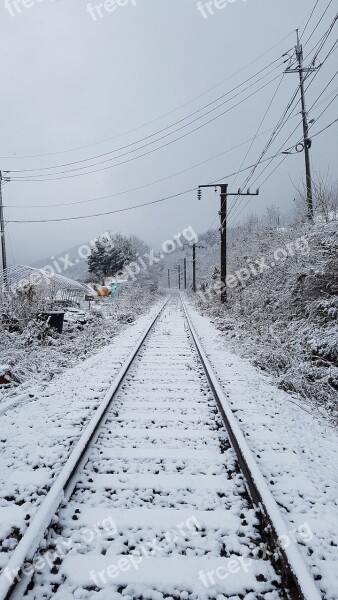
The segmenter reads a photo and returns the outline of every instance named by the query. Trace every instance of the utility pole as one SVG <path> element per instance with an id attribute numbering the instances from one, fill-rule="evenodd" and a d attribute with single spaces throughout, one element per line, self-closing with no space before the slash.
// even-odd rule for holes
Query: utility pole
<path id="1" fill-rule="evenodd" d="M 226 283 L 227 271 L 227 208 L 228 186 L 227 184 L 220 186 L 221 192 L 220 197 L 221 201 L 220 214 L 221 247 L 221 282 L 222 286 L 221 293 L 221 302 L 225 303 L 227 299 Z"/>
<path id="2" fill-rule="evenodd" d="M 312 141 L 309 137 L 308 115 L 306 107 L 304 84 L 305 80 L 305 74 L 318 70 L 316 67 L 312 67 L 304 68 L 303 61 L 303 48 L 300 42 L 298 28 L 297 31 L 297 44 L 295 49 L 298 65 L 296 69 L 289 68 L 284 72 L 289 73 L 298 73 L 300 81 L 301 104 L 302 110 L 303 136 L 303 146 L 305 158 L 306 180 L 306 188 L 308 220 L 312 223 L 314 222 L 313 195 L 312 186 L 310 151 L 312 145 Z"/>
<path id="3" fill-rule="evenodd" d="M 185 257 L 184 259 L 184 287 L 186 291 L 187 288 L 187 261 Z"/>
<path id="4" fill-rule="evenodd" d="M 181 275 L 180 266 L 178 263 L 178 285 L 180 291 L 181 288 Z"/>
<path id="5" fill-rule="evenodd" d="M 228 196 L 259 196 L 259 188 L 255 193 L 251 193 L 250 188 L 244 193 L 239 189 L 237 193 L 228 193 L 228 184 L 218 183 L 216 184 L 199 185 L 197 197 L 200 201 L 202 197 L 202 188 L 215 188 L 215 192 L 220 187 L 220 209 L 219 213 L 220 217 L 221 247 L 220 267 L 221 275 L 221 302 L 226 304 L 227 298 L 226 282 L 227 276 L 227 202 Z"/>
<path id="6" fill-rule="evenodd" d="M 168 269 L 168 286 L 169 290 L 171 286 L 170 277 L 170 269 Z"/>
<path id="7" fill-rule="evenodd" d="M 193 243 L 192 246 L 192 288 L 193 292 L 196 292 L 197 288 L 196 283 L 196 248 L 205 249 L 205 246 L 201 246 L 196 244 L 197 243 Z M 191 247 L 190 243 L 189 246 L 185 245 L 184 248 L 189 247 Z M 186 262 L 185 264 L 185 272 L 186 270 Z"/>
<path id="8" fill-rule="evenodd" d="M 3 180 L 2 171 L 0 171 L 0 230 L 1 238 L 2 258 L 2 262 L 3 276 L 5 287 L 7 287 L 7 258 L 6 254 L 5 233 L 4 212 L 3 212 L 2 189 L 2 182 Z"/>

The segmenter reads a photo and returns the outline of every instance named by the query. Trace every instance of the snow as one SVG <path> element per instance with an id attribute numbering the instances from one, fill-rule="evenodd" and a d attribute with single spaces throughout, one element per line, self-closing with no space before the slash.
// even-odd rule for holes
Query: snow
<path id="1" fill-rule="evenodd" d="M 263 596 L 265 600 L 279 600 L 278 578 L 269 561 L 257 558 L 262 543 L 255 510 L 248 500 L 242 475 L 238 473 L 235 456 L 219 416 L 209 387 L 187 333 L 182 310 L 177 300 L 172 300 L 163 313 L 120 388 L 111 412 L 101 428 L 98 439 L 88 453 L 88 459 L 76 479 L 74 493 L 58 513 L 57 526 L 49 529 L 45 544 L 46 548 L 61 548 L 61 559 L 51 572 L 48 565 L 34 576 L 35 587 L 27 593 L 27 600 L 46 598 L 93 600 L 101 598 L 158 599 L 177 597 L 189 600 L 206 599 L 228 591 L 245 595 L 250 600 Z M 249 554 L 252 567 L 248 573 L 236 574 L 227 581 L 218 580 L 208 588 L 198 578 L 200 569 L 224 568 Z M 116 580 L 107 581 L 106 589 L 101 591 L 91 577 L 91 572 L 115 566 L 117 560 L 120 571 Z M 132 560 L 137 561 L 146 548 L 149 552 L 149 559 L 143 561 L 139 569 L 128 567 Z"/>
<path id="2" fill-rule="evenodd" d="M 232 597 L 245 592 L 245 600 L 279 600 L 278 579 L 269 561 L 259 559 L 257 553 L 262 542 L 254 509 L 248 502 L 242 475 L 238 473 L 235 456 L 214 405 L 213 397 L 194 350 L 177 299 L 173 299 L 163 313 L 119 390 L 113 408 L 76 482 L 76 488 L 67 505 L 58 512 L 57 528 L 49 528 L 44 548 L 62 547 L 62 561 L 52 576 L 48 566 L 35 574 L 35 589 L 27 594 L 27 600 L 53 597 L 57 600 L 103 600 L 176 597 L 198 600 Z M 291 396 L 275 387 L 270 379 L 231 351 L 226 341 L 206 317 L 202 316 L 189 304 L 193 324 L 242 431 L 247 445 L 258 463 L 266 484 L 282 512 L 292 548 L 295 541 L 325 600 L 337 600 L 338 578 L 333 567 L 338 557 L 337 547 L 338 485 L 334 467 L 337 448 L 337 433 L 320 417 L 314 417 L 295 405 Z M 57 474 L 68 475 L 64 467 L 72 449 L 84 433 L 91 419 L 99 419 L 99 406 L 107 400 L 121 367 L 159 308 L 159 303 L 106 346 L 82 363 L 61 374 L 32 398 L 8 409 L 2 416 L 0 467 L 4 473 L 0 498 L 1 543 L 0 566 L 4 568 L 15 555 L 16 536 L 31 533 L 26 539 L 32 550 L 41 528 L 33 527 L 37 510 L 48 497 L 51 503 L 45 506 L 45 515 L 60 502 L 61 487 L 55 486 Z M 198 524 L 142 562 L 139 569 L 120 570 L 117 577 L 102 586 L 95 586 L 90 578 L 90 570 L 102 570 L 134 556 L 136 550 L 155 539 L 164 540 L 166 533 L 193 518 Z M 246 573 L 243 569 L 207 588 L 199 578 L 200 571 L 214 571 L 249 554 L 253 567 Z M 83 529 L 92 531 L 100 533 L 85 542 L 81 537 Z M 114 525 L 112 531 L 102 525 L 106 518 Z"/>
<path id="3" fill-rule="evenodd" d="M 329 569 L 324 565 L 338 561 L 337 525 L 338 521 L 338 485 L 336 463 L 338 444 L 338 432 L 318 413 L 308 413 L 300 398 L 296 404 L 293 396 L 277 388 L 271 378 L 259 371 L 247 360 L 242 358 L 229 349 L 228 342 L 209 320 L 197 312 L 192 303 L 188 301 L 189 312 L 206 354 L 218 377 L 232 409 L 270 489 L 282 512 L 290 531 L 296 530 L 300 524 L 305 525 L 306 537 L 297 530 L 295 534 L 299 549 L 310 570 L 315 575 L 323 597 L 327 600 L 337 600 L 338 574 L 336 569 L 326 578 Z"/>
<path id="4" fill-rule="evenodd" d="M 232 556 L 227 559 L 181 557 L 151 558 L 134 557 L 135 561 L 141 559 L 140 563 L 136 569 L 132 563 L 132 556 L 119 555 L 106 557 L 93 555 L 89 557 L 79 556 L 65 558 L 62 567 L 62 574 L 66 576 L 70 584 L 84 587 L 93 585 L 93 581 L 90 576 L 93 570 L 96 574 L 103 571 L 106 575 L 106 581 L 121 585 L 141 584 L 144 588 L 163 587 L 163 578 L 176 583 L 172 586 L 189 592 L 193 590 L 198 596 L 199 600 L 203 600 L 217 593 L 232 595 L 239 594 L 245 589 L 261 592 L 269 591 L 270 585 L 266 582 L 258 582 L 256 577 L 263 576 L 268 580 L 273 576 L 273 571 L 267 562 L 262 560 L 251 561 L 250 568 L 245 570 L 241 565 L 237 556 Z M 200 573 L 216 572 L 220 567 L 228 571 L 228 577 L 218 584 L 212 585 L 207 591 L 200 578 Z M 117 568 L 110 579 L 107 573 L 107 569 L 123 564 L 121 560 L 125 560 L 125 571 Z"/>
<path id="5" fill-rule="evenodd" d="M 80 437 L 91 417 L 96 417 L 103 399 L 107 403 L 111 396 L 110 386 L 116 386 L 115 378 L 135 345 L 142 337 L 162 305 L 163 301 L 154 306 L 147 315 L 142 317 L 114 340 L 114 344 L 108 346 L 84 362 L 69 370 L 49 385 L 27 405 L 10 407 L 2 417 L 2 426 L 0 440 L 3 446 L 0 461 L 2 480 L 0 499 L 0 507 L 14 506 L 20 504 L 29 512 L 29 517 L 20 529 L 20 535 L 27 534 L 30 522 L 44 498 L 53 482 L 53 477 L 61 472 L 74 444 Z M 32 548 L 41 528 L 36 523 L 25 547 L 13 561 L 17 561 L 14 566 L 24 559 L 28 548 Z M 8 565 L 16 545 L 14 538 L 10 549 L 0 550 L 0 559 L 2 566 Z M 62 486 L 52 491 L 50 495 L 50 503 L 57 507 Z M 9 582 L 4 579 L 0 585 L 0 592 Z M 14 528 L 16 523 L 9 521 L 7 527 Z M 48 512 L 48 504 L 45 508 L 46 516 Z M 11 504 L 14 497 L 15 505 Z M 10 519 L 11 513 L 6 513 Z"/>
<path id="6" fill-rule="evenodd" d="M 118 530 L 127 528 L 137 528 L 141 523 L 143 527 L 148 528 L 161 524 L 165 529 L 175 528 L 180 521 L 184 523 L 192 517 L 190 509 L 159 509 L 137 508 L 130 510 L 123 509 L 97 508 L 84 508 L 79 504 L 80 509 L 78 524 L 81 527 L 91 527 L 109 518 L 116 526 Z M 194 520 L 203 528 L 215 529 L 222 528 L 236 532 L 240 526 L 240 518 L 229 511 L 216 510 L 214 511 L 194 511 Z"/>

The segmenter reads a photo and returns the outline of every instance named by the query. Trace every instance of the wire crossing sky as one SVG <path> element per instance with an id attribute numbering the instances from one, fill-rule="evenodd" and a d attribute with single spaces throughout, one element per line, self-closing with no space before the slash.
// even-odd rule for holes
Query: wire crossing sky
<path id="1" fill-rule="evenodd" d="M 0 168 L 10 180 L 3 185 L 6 226 L 13 248 L 13 261 L 28 263 L 82 243 L 108 229 L 142 237 L 155 247 L 181 228 L 190 225 L 202 233 L 217 217 L 217 203 L 210 194 L 199 204 L 193 191 L 202 183 L 216 180 L 219 173 L 236 179 L 236 188 L 249 178 L 248 183 L 264 183 L 260 196 L 245 206 L 243 201 L 234 204 L 232 218 L 242 218 L 250 212 L 264 212 L 267 206 L 277 203 L 285 213 L 293 207 L 294 184 L 300 184 L 304 169 L 303 155 L 292 150 L 301 138 L 299 97 L 286 109 L 297 88 L 296 77 L 281 75 L 294 59 L 295 31 L 299 27 L 306 64 L 314 59 L 323 66 L 306 83 L 313 147 L 311 151 L 314 172 L 326 171 L 328 164 L 335 177 L 335 148 L 337 108 L 336 47 L 337 28 L 334 2 L 327 0 L 276 3 L 268 0 L 229 3 L 225 8 L 202 11 L 195 0 L 165 2 L 156 0 L 131 0 L 111 13 L 85 0 L 32 2 L 29 8 L 9 0 L 0 6 L 0 48 L 3 56 L 1 105 Z M 285 158 L 280 152 L 291 149 L 292 153 Z"/>

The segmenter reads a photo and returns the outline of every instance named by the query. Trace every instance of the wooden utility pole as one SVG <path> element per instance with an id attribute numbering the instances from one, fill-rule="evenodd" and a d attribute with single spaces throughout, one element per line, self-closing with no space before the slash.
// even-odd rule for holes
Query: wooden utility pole
<path id="1" fill-rule="evenodd" d="M 185 257 L 184 259 L 184 288 L 186 291 L 187 287 L 187 261 Z"/>
<path id="2" fill-rule="evenodd" d="M 227 202 L 228 196 L 259 196 L 259 190 L 252 194 L 249 189 L 244 193 L 239 189 L 237 193 L 228 193 L 228 184 L 218 183 L 216 184 L 199 185 L 198 190 L 198 199 L 200 200 L 202 196 L 202 188 L 215 188 L 215 192 L 220 187 L 220 209 L 219 213 L 220 217 L 221 247 L 220 267 L 221 275 L 221 302 L 226 304 L 227 298 L 226 280 L 227 278 Z"/>
<path id="3" fill-rule="evenodd" d="M 2 257 L 2 261 L 3 277 L 5 286 L 7 286 L 7 258 L 6 254 L 5 233 L 4 212 L 3 212 L 2 189 L 2 182 L 3 180 L 2 171 L 0 171 L 0 231 L 1 239 Z"/>
<path id="4" fill-rule="evenodd" d="M 181 288 L 181 273 L 180 266 L 178 263 L 178 285 L 180 291 Z"/>
<path id="5" fill-rule="evenodd" d="M 301 104 L 302 110 L 303 136 L 303 146 L 305 159 L 306 179 L 306 187 L 307 205 L 308 219 L 312 224 L 314 221 L 313 194 L 312 187 L 311 167 L 310 156 L 310 149 L 312 145 L 312 141 L 309 137 L 308 115 L 306 107 L 304 84 L 305 80 L 305 74 L 318 70 L 316 67 L 312 67 L 304 68 L 303 61 L 303 48 L 300 42 L 299 36 L 299 32 L 297 29 L 297 44 L 295 49 L 298 65 L 296 69 L 287 69 L 285 73 L 298 73 L 300 81 Z"/>
<path id="6" fill-rule="evenodd" d="M 170 269 L 168 269 L 168 286 L 169 290 L 171 286 L 170 277 Z"/>

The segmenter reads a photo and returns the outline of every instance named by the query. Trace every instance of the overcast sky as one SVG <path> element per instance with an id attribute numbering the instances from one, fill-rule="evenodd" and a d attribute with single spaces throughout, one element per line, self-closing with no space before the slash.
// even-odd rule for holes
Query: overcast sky
<path id="1" fill-rule="evenodd" d="M 226 176 L 239 169 L 248 150 L 249 143 L 225 154 L 227 150 L 254 136 L 279 84 L 277 93 L 261 128 L 263 132 L 274 127 L 297 86 L 297 74 L 280 77 L 221 117 L 202 127 L 204 123 L 242 100 L 283 72 L 282 59 L 261 73 L 265 78 L 229 103 L 171 135 L 166 134 L 196 119 L 215 106 L 196 112 L 266 67 L 295 45 L 295 28 L 304 26 L 314 3 L 307 0 L 236 0 L 210 15 L 203 0 L 199 12 L 196 0 L 126 0 L 109 13 L 101 2 L 100 17 L 93 0 L 89 12 L 87 0 L 16 0 L 0 0 L 1 91 L 0 98 L 0 170 L 12 170 L 12 176 L 39 175 L 44 171 L 15 174 L 13 170 L 36 169 L 91 159 L 87 162 L 46 172 L 57 172 L 114 159 L 86 170 L 106 169 L 88 176 L 78 171 L 66 173 L 67 178 L 50 181 L 12 181 L 2 186 L 6 220 L 46 219 L 90 215 L 155 200 Z M 58 223 L 8 224 L 6 228 L 9 262 L 28 264 L 89 240 L 108 229 L 140 235 L 155 247 L 189 225 L 202 232 L 215 224 L 218 208 L 217 196 L 211 191 L 198 203 L 195 193 L 121 214 Z M 260 196 L 253 199 L 243 213 L 232 214 L 240 220 L 249 211 L 263 212 L 266 206 L 277 203 L 284 212 L 290 208 L 304 168 L 304 158 L 302 153 L 289 157 L 262 188 Z M 320 172 L 329 166 L 336 177 L 336 125 L 313 140 L 313 169 Z M 337 69 L 334 54 L 324 66 L 307 92 L 307 105 L 311 106 Z M 335 7 L 331 7 L 304 51 L 309 52 L 327 29 L 335 13 Z M 258 137 L 245 160 L 244 167 L 256 161 L 271 133 Z M 291 119 L 266 156 L 277 151 L 300 120 L 299 114 Z M 143 186 L 164 178 L 168 179 L 133 192 L 75 205 L 54 207 L 50 205 L 85 201 Z M 336 117 L 336 101 L 313 127 L 314 134 Z M 327 4 L 327 0 L 321 0 L 304 36 L 306 42 Z M 196 127 L 200 128 L 182 139 L 135 160 L 131 159 L 184 135 Z M 113 154 L 106 154 L 155 133 L 153 137 Z M 320 56 L 325 57 L 337 36 L 334 31 Z M 232 177 L 225 179 L 237 189 L 246 177 L 242 173 L 234 183 Z M 318 116 L 330 99 L 311 112 L 310 119 Z M 302 137 L 300 126 L 284 148 Z M 260 178 L 259 183 L 278 165 L 277 159 Z M 325 99 L 336 87 L 334 81 L 320 100 Z M 190 167 L 224 153 L 195 168 Z M 156 133 L 179 121 L 173 128 Z M 140 146 L 146 146 L 137 152 L 129 152 Z M 115 8 L 112 0 L 105 7 Z"/>

